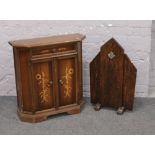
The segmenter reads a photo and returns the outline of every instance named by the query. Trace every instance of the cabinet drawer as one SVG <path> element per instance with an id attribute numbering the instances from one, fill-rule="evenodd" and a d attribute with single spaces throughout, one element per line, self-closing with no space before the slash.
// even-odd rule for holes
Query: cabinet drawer
<path id="1" fill-rule="evenodd" d="M 59 46 L 47 47 L 39 49 L 36 48 L 32 50 L 32 55 L 41 55 L 53 53 L 65 52 L 69 53 L 67 52 L 73 52 L 71 51 L 76 49 L 76 45 L 74 44 L 67 44 L 69 45 L 66 44 L 64 45 Z"/>

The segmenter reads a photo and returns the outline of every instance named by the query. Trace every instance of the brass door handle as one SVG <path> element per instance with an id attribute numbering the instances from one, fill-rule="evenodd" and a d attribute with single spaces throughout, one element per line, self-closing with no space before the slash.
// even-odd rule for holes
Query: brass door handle
<path id="1" fill-rule="evenodd" d="M 64 84 L 63 80 L 59 80 L 59 82 L 62 86 Z"/>
<path id="2" fill-rule="evenodd" d="M 50 86 L 53 85 L 53 81 L 49 81 Z"/>

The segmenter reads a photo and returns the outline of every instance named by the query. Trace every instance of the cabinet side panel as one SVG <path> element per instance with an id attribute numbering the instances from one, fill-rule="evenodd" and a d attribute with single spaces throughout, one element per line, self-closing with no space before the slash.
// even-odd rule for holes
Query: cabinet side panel
<path id="1" fill-rule="evenodd" d="M 20 67 L 19 54 L 18 50 L 15 49 L 17 48 L 13 48 L 14 60 L 14 65 L 15 73 L 16 87 L 17 96 L 18 108 L 22 111 L 23 104 L 22 95 L 21 81 L 20 78 Z"/>
<path id="2" fill-rule="evenodd" d="M 124 57 L 124 76 L 123 87 L 124 85 L 123 90 L 123 103 L 126 108 L 130 110 L 134 109 L 133 108 L 134 96 L 135 91 L 136 75 L 136 70 L 132 63 L 130 61 L 128 57 L 127 56 L 126 54 Z"/>
<path id="3" fill-rule="evenodd" d="M 17 49 L 19 50 L 19 54 L 20 60 L 19 58 L 20 64 L 20 76 L 22 91 L 23 107 L 23 111 L 30 112 L 32 111 L 32 107 L 31 92 L 30 84 L 29 73 L 30 72 L 29 69 L 29 51 L 25 49 Z"/>
<path id="4" fill-rule="evenodd" d="M 100 55 L 98 54 L 92 61 L 90 64 L 90 89 L 91 99 L 91 103 L 98 103 L 99 99 L 99 71 L 100 67 L 99 65 Z"/>
<path id="5" fill-rule="evenodd" d="M 78 42 L 77 45 L 78 59 L 78 63 L 77 67 L 78 69 L 78 90 L 77 88 L 78 94 L 78 100 L 82 100 L 83 96 L 83 79 L 82 81 L 83 77 L 83 74 L 82 69 L 83 71 L 82 60 L 82 42 Z"/>

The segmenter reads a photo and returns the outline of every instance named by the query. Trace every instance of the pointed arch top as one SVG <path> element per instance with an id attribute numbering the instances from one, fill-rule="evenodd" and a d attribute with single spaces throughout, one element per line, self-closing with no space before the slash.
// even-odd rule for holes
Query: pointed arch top
<path id="1" fill-rule="evenodd" d="M 112 50 L 113 50 L 117 49 L 123 53 L 124 53 L 124 49 L 123 48 L 118 42 L 118 40 L 117 42 L 114 38 L 110 38 L 112 39 L 109 39 L 106 43 L 101 46 L 100 51 L 104 51 L 105 49 L 109 50 L 107 49 Z"/>

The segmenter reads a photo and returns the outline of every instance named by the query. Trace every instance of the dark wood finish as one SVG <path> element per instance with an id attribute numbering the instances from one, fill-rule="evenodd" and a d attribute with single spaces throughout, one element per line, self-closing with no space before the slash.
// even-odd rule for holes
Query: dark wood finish
<path id="1" fill-rule="evenodd" d="M 126 108 L 130 110 L 134 109 L 133 108 L 134 96 L 135 92 L 136 76 L 136 70 L 135 66 L 131 63 L 127 55 L 125 53 L 124 58 L 124 72 L 123 87 L 123 103 L 124 103 Z"/>
<path id="2" fill-rule="evenodd" d="M 80 112 L 81 107 L 83 103 L 82 86 L 82 40 L 86 37 L 80 34 L 70 34 L 72 35 L 67 35 L 48 37 L 32 39 L 20 40 L 14 41 L 10 41 L 9 44 L 13 46 L 14 58 L 16 81 L 17 94 L 18 102 L 18 114 L 21 120 L 27 122 L 39 122 L 47 119 L 48 116 L 64 112 L 66 112 L 69 114 L 75 114 Z"/>
<path id="3" fill-rule="evenodd" d="M 134 96 L 135 91 L 136 75 L 137 70 L 136 69 L 126 54 L 124 54 L 124 49 L 117 43 L 115 39 L 111 38 L 113 39 L 110 40 L 101 47 L 100 51 L 90 64 L 90 80 L 91 102 L 97 105 L 95 109 L 98 110 L 102 107 L 109 107 L 118 108 L 123 107 L 126 109 L 132 110 L 133 106 Z"/>

